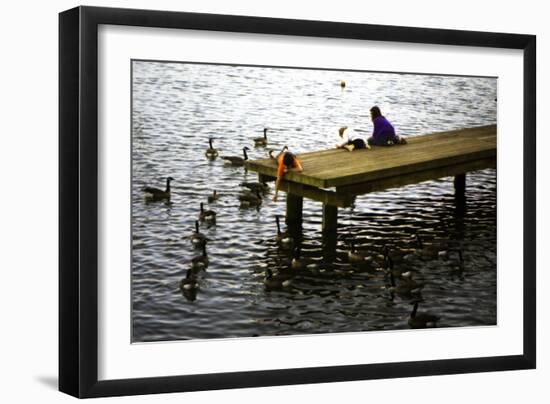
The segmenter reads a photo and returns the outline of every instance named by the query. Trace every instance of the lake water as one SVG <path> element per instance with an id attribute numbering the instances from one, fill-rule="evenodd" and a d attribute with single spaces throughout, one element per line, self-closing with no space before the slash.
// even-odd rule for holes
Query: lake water
<path id="1" fill-rule="evenodd" d="M 237 197 L 242 181 L 257 181 L 256 174 L 237 167 L 228 167 L 221 158 L 212 161 L 205 158 L 209 137 L 215 137 L 214 145 L 222 155 L 242 155 L 242 147 L 250 146 L 249 158 L 264 158 L 269 148 L 278 150 L 286 143 L 294 153 L 331 148 L 338 141 L 337 128 L 345 125 L 372 132 L 368 109 L 377 104 L 402 136 L 407 136 L 496 123 L 497 80 L 493 78 L 476 78 L 310 70 L 134 61 L 132 84 L 133 187 L 132 196 L 132 312 L 133 342 L 385 330 L 407 328 L 412 299 L 404 295 L 389 299 L 387 276 L 383 270 L 359 271 L 346 260 L 351 238 L 359 250 L 376 261 L 386 244 L 396 256 L 396 268 L 406 264 L 399 261 L 400 250 L 416 247 L 415 231 L 427 245 L 434 245 L 435 257 L 414 256 L 405 266 L 424 283 L 419 311 L 428 311 L 440 316 L 438 327 L 496 325 L 497 302 L 496 239 L 496 170 L 490 169 L 467 174 L 467 206 L 464 214 L 456 211 L 452 177 L 358 197 L 353 207 L 339 210 L 337 259 L 333 262 L 323 262 L 320 203 L 304 199 L 302 256 L 320 263 L 315 269 L 302 271 L 294 277 L 291 286 L 281 291 L 266 291 L 263 280 L 267 266 L 276 272 L 289 266 L 289 253 L 275 243 L 275 216 L 285 214 L 285 193 L 281 193 L 278 203 L 272 202 L 273 183 L 260 209 L 241 209 Z M 216 189 L 221 198 L 207 207 L 217 212 L 217 224 L 199 229 L 211 240 L 207 247 L 210 263 L 206 271 L 199 273 L 199 289 L 196 294 L 182 293 L 179 287 L 193 257 L 201 254 L 189 242 L 201 203 Z M 146 202 L 142 189 L 145 185 L 164 188 L 166 176 L 173 176 L 171 202 Z M 262 136 L 263 128 L 268 127 L 268 148 L 254 148 L 252 138 Z M 459 261 L 457 250 L 463 251 L 464 271 L 454 271 Z M 346 80 L 343 92 L 339 80 Z"/>

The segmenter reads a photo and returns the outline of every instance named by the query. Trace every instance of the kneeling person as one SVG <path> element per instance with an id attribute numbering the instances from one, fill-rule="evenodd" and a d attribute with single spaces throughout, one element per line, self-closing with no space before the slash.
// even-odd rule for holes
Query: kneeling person
<path id="1" fill-rule="evenodd" d="M 396 144 L 405 144 L 407 143 L 405 139 L 396 135 L 394 127 L 382 114 L 378 106 L 373 106 L 370 110 L 371 119 L 374 127 L 373 130 L 373 135 L 367 139 L 368 145 L 375 145 L 386 146 Z"/>

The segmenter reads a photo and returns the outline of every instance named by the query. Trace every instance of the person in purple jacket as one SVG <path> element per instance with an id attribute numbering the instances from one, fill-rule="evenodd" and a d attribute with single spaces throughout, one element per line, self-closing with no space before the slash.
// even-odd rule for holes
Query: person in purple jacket
<path id="1" fill-rule="evenodd" d="M 373 135 L 367 139 L 368 145 L 383 145 L 385 146 L 395 144 L 402 144 L 406 143 L 405 139 L 401 138 L 395 134 L 395 130 L 391 123 L 382 115 L 379 106 L 373 106 L 370 110 L 371 117 L 374 127 L 373 131 Z"/>

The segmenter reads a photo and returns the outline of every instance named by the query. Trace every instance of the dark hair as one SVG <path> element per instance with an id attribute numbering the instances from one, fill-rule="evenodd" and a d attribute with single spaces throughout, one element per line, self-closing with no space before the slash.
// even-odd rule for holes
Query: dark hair
<path id="1" fill-rule="evenodd" d="M 283 158 L 283 164 L 286 166 L 291 166 L 295 158 L 294 154 L 290 152 L 286 151 Z"/>
<path id="2" fill-rule="evenodd" d="M 371 113 L 373 118 L 376 118 L 382 116 L 380 109 L 378 106 L 373 106 L 370 110 Z"/>

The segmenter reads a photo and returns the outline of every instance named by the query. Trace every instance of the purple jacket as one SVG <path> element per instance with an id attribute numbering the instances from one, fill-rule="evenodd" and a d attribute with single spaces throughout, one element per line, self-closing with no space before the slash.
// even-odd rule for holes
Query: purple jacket
<path id="1" fill-rule="evenodd" d="M 386 139 L 395 137 L 395 132 L 394 128 L 390 122 L 383 116 L 378 116 L 373 121 L 374 128 L 373 133 L 373 138 L 376 140 Z"/>

